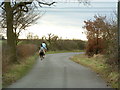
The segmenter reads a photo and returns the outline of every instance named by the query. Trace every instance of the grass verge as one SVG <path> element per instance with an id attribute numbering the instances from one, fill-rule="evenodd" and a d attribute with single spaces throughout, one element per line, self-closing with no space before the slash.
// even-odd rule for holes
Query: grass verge
<path id="1" fill-rule="evenodd" d="M 106 81 L 108 85 L 114 88 L 118 88 L 118 80 L 119 74 L 117 70 L 116 71 L 107 64 L 106 65 L 104 56 L 100 55 L 102 56 L 97 57 L 93 57 L 89 58 L 83 54 L 79 55 L 76 55 L 72 57 L 71 56 L 71 60 L 75 62 L 84 66 L 86 66 L 90 68 L 98 74 Z"/>
<path id="2" fill-rule="evenodd" d="M 5 73 L 4 72 L 3 77 L 2 81 L 3 79 L 2 86 L 4 88 L 13 83 L 14 82 L 15 82 L 22 77 L 27 74 L 29 70 L 33 67 L 34 64 L 36 59 L 37 59 L 38 56 L 36 55 L 32 56 L 31 56 L 27 58 L 26 59 L 21 61 L 20 64 L 13 64 L 9 66 L 9 70 Z"/>

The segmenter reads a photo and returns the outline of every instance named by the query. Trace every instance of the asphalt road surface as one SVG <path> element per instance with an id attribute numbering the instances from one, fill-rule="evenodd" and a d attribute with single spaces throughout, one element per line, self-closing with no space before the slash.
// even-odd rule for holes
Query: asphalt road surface
<path id="1" fill-rule="evenodd" d="M 21 79 L 9 86 L 8 88 L 109 88 L 105 82 L 94 72 L 88 68 L 85 67 L 74 62 L 69 59 L 70 57 L 76 54 L 81 54 L 79 53 L 60 53 L 58 54 L 50 54 L 46 55 L 45 59 L 42 62 L 39 57 L 37 61 L 36 62 L 36 63 L 30 72 L 25 76 Z"/>

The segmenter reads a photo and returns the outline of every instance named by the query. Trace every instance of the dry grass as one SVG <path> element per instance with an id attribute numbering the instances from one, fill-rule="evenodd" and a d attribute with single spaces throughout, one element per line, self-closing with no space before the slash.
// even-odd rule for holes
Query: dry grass
<path id="1" fill-rule="evenodd" d="M 33 55 L 35 56 L 32 56 L 28 58 L 25 59 L 24 62 L 23 62 L 20 64 L 13 64 L 10 66 L 9 67 L 9 72 L 8 70 L 5 74 L 4 72 L 2 80 L 3 82 L 2 81 L 3 88 L 4 88 L 13 83 L 14 82 L 15 82 L 22 77 L 27 74 L 30 69 L 31 71 L 31 69 L 35 62 L 37 57 L 37 55 Z"/>
<path id="2" fill-rule="evenodd" d="M 110 85 L 114 88 L 118 88 L 118 79 L 119 75 L 118 70 L 115 69 L 110 67 L 106 62 L 105 64 L 105 57 L 101 55 L 98 55 L 90 58 L 84 55 L 77 55 L 71 58 L 71 59 L 77 63 L 85 66 L 89 67 L 103 78 L 104 78 L 108 85 Z"/>
<path id="3" fill-rule="evenodd" d="M 10 62 L 10 59 L 11 55 L 9 51 L 11 49 L 6 45 L 7 44 L 3 45 L 2 50 L 2 73 L 6 72 L 9 68 L 10 63 L 9 65 Z"/>
<path id="4" fill-rule="evenodd" d="M 9 51 L 10 48 L 5 44 L 4 46 L 3 44 L 2 53 L 2 71 L 3 79 L 2 77 L 4 87 L 5 86 L 11 84 L 13 82 L 14 82 L 19 79 L 24 75 L 26 74 L 26 73 L 31 67 L 34 63 L 37 56 L 33 56 L 35 55 L 37 50 L 37 46 L 33 44 L 26 44 L 18 45 L 17 48 L 17 57 L 19 62 L 20 62 L 19 64 L 15 64 L 15 63 L 10 61 L 11 53 Z"/>

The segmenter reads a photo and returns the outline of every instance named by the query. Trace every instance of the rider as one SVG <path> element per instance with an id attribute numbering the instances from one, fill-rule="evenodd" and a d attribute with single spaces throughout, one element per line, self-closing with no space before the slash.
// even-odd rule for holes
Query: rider
<path id="1" fill-rule="evenodd" d="M 39 51 L 39 54 L 42 61 L 42 57 L 43 59 L 45 55 L 45 51 L 42 45 L 42 43 Z"/>
<path id="2" fill-rule="evenodd" d="M 42 46 L 45 50 L 46 53 L 47 50 L 46 43 L 44 42 L 42 42 Z"/>

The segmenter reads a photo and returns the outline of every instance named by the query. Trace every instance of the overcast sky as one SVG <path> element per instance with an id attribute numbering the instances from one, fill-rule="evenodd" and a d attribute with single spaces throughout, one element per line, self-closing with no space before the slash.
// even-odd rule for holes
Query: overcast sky
<path id="1" fill-rule="evenodd" d="M 75 3 L 58 3 L 52 8 L 44 8 L 40 9 L 46 11 L 45 15 L 36 22 L 38 23 L 27 28 L 27 30 L 21 33 L 20 38 L 26 38 L 27 34 L 30 32 L 31 32 L 35 35 L 38 35 L 40 39 L 42 36 L 46 36 L 50 33 L 57 35 L 60 37 L 62 37 L 64 39 L 78 39 L 87 40 L 85 34 L 83 34 L 84 30 L 82 27 L 85 25 L 84 22 L 86 20 L 88 20 L 93 19 L 94 15 L 98 15 L 98 14 L 102 15 L 106 15 L 108 17 L 106 18 L 113 17 L 113 11 L 116 11 L 117 7 L 117 3 L 116 5 L 117 0 L 89 0 L 92 1 L 90 6 L 85 6 L 81 4 Z M 102 2 L 100 3 L 92 3 L 94 2 Z M 69 1 L 73 1 L 71 0 L 66 0 Z M 53 1 L 55 0 L 51 0 L 49 1 Z M 62 1 L 64 0 L 60 0 Z M 105 3 L 106 2 L 108 3 Z M 110 3 L 111 2 L 113 3 Z"/>
<path id="2" fill-rule="evenodd" d="M 27 27 L 27 31 L 22 33 L 23 34 L 19 37 L 22 38 L 26 38 L 26 34 L 27 36 L 28 32 L 31 32 L 35 34 L 33 35 L 37 35 L 41 38 L 42 36 L 46 36 L 50 33 L 57 35 L 60 37 L 62 37 L 64 39 L 78 39 L 87 40 L 85 34 L 83 34 L 84 30 L 82 27 L 85 25 L 84 22 L 86 20 L 88 20 L 93 19 L 94 15 L 100 15 L 107 16 L 107 18 L 112 17 L 113 17 L 113 11 L 116 11 L 117 5 L 115 2 L 114 3 L 108 2 L 106 1 L 112 1 L 114 0 L 98 0 L 101 1 L 105 1 L 108 3 L 103 2 L 99 3 L 91 3 L 91 5 L 89 6 L 80 5 L 77 3 L 60 3 L 56 4 L 56 6 L 52 8 L 43 8 L 41 9 L 46 11 L 46 13 L 42 18 L 37 21 L 37 24 L 34 25 L 28 28 Z M 94 1 L 99 1 L 97 0 L 91 0 Z"/>
<path id="3" fill-rule="evenodd" d="M 91 0 L 89 1 L 100 2 L 118 2 L 118 0 Z"/>

